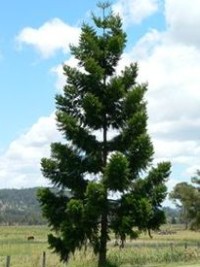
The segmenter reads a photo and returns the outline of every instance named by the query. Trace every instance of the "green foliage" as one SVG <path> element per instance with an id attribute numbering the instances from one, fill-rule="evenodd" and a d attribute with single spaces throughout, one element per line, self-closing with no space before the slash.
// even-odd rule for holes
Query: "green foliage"
<path id="1" fill-rule="evenodd" d="M 129 164 L 127 158 L 121 153 L 118 152 L 113 154 L 112 155 L 107 165 L 106 166 L 104 173 L 105 177 L 105 183 L 107 187 L 109 190 L 118 191 L 122 192 L 128 189 L 129 183 L 129 170 L 128 166 Z"/>
<path id="2" fill-rule="evenodd" d="M 118 65 L 126 43 L 126 35 L 123 31 L 120 17 L 115 15 L 111 12 L 106 15 L 105 10 L 106 4 L 100 4 L 103 10 L 103 19 L 92 15 L 95 27 L 83 24 L 78 46 L 71 46 L 71 53 L 78 61 L 78 68 L 64 66 L 64 73 L 68 79 L 62 94 L 56 96 L 57 120 L 58 128 L 67 140 L 65 144 L 55 143 L 51 145 L 51 158 L 43 159 L 41 163 L 43 175 L 51 181 L 58 189 L 57 193 L 47 189 L 40 192 L 38 196 L 42 207 L 43 212 L 55 234 L 49 235 L 49 242 L 52 249 L 60 254 L 62 260 L 67 262 L 70 253 L 74 253 L 76 249 L 91 244 L 95 253 L 99 254 L 99 267 L 105 266 L 106 261 L 107 243 L 110 231 L 113 231 L 123 244 L 127 236 L 136 237 L 138 233 L 133 227 L 143 230 L 155 229 L 159 227 L 163 221 L 163 214 L 161 208 L 161 204 L 166 195 L 166 188 L 165 183 L 170 171 L 170 163 L 161 163 L 156 167 L 152 167 L 153 153 L 153 146 L 147 131 L 147 113 L 144 95 L 147 90 L 147 84 L 137 84 L 137 64 L 130 64 L 118 76 L 115 69 Z M 114 192 L 115 198 L 109 199 Z"/>
<path id="3" fill-rule="evenodd" d="M 200 180 L 200 171 L 198 170 L 197 169 L 196 176 L 191 178 L 191 180 L 193 184 L 190 184 L 186 182 L 177 183 L 173 190 L 170 194 L 170 197 L 174 202 L 181 210 L 181 218 L 184 222 L 186 224 L 186 228 L 189 225 L 191 229 L 196 230 L 200 229 L 200 192 L 199 188 Z"/>

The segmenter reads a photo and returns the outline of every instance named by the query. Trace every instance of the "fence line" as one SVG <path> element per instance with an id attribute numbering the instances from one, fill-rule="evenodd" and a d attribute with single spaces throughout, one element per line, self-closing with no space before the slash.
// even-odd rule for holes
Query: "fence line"
<path id="1" fill-rule="evenodd" d="M 158 249 L 167 248 L 167 246 L 170 250 L 172 255 L 177 247 L 181 247 L 185 249 L 186 250 L 189 248 L 194 247 L 192 248 L 197 247 L 195 248 L 200 249 L 200 242 L 188 242 L 190 241 L 182 242 L 176 242 L 170 241 L 172 242 L 164 242 L 146 243 L 130 243 L 126 244 L 124 249 L 126 249 L 126 247 L 138 248 L 142 248 L 146 247 L 147 248 Z M 42 259 L 40 265 L 37 267 L 41 266 L 42 267 L 47 267 L 47 255 L 45 251 L 43 251 L 42 255 Z M 9 256 L 6 256 L 6 267 L 12 267 L 11 255 L 7 255 Z"/>
<path id="2" fill-rule="evenodd" d="M 46 252 L 44 251 L 42 255 L 42 267 L 46 267 Z M 11 267 L 11 256 L 9 255 L 7 256 L 6 257 L 6 267 Z"/>
<path id="3" fill-rule="evenodd" d="M 168 240 L 170 241 L 162 242 L 145 242 L 147 241 L 141 242 L 137 242 L 139 243 L 132 241 L 129 242 L 129 241 L 125 243 L 125 249 L 126 247 L 141 248 L 153 248 L 158 249 L 169 248 L 172 250 L 174 249 L 172 248 L 182 247 L 186 249 L 190 247 L 190 248 L 193 247 L 193 248 L 195 247 L 199 249 L 200 249 L 200 242 L 192 241 L 176 241 Z M 114 245 L 115 247 L 115 244 Z"/>

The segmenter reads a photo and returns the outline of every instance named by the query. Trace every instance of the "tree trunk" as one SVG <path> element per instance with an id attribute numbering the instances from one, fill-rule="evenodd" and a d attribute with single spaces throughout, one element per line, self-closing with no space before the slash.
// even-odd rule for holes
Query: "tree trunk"
<path id="1" fill-rule="evenodd" d="M 99 256 L 98 263 L 98 267 L 105 267 L 106 262 L 107 246 L 107 210 L 105 210 L 102 215 L 101 222 L 101 230 L 100 243 Z"/>
<path id="2" fill-rule="evenodd" d="M 100 241 L 99 256 L 98 263 L 98 267 L 104 267 L 106 264 L 107 245 L 107 241 L 108 221 L 108 216 L 107 197 L 107 189 L 104 190 L 106 190 L 105 199 L 105 205 L 102 213 L 101 220 L 101 228 Z M 103 131 L 103 144 L 104 142 L 103 151 L 103 164 L 105 168 L 107 161 L 107 123 L 106 114 L 105 117 Z M 105 80 L 104 78 L 104 82 L 105 84 Z"/>

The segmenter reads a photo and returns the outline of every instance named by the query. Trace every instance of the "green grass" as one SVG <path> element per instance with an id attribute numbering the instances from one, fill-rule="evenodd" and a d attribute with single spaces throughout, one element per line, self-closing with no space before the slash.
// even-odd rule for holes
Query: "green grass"
<path id="1" fill-rule="evenodd" d="M 48 247 L 47 240 L 47 235 L 48 231 L 47 227 L 31 227 L 25 226 L 27 227 L 13 226 L 1 226 L 0 229 L 0 256 L 13 255 L 19 255 L 36 254 L 37 252 L 46 251 Z M 28 242 L 27 237 L 31 235 L 33 235 L 35 239 L 34 241 L 29 241 Z"/>
<path id="2" fill-rule="evenodd" d="M 188 264 L 187 262 L 187 264 L 183 263 L 182 264 L 178 265 L 180 264 L 176 265 L 178 264 L 163 265 L 161 266 L 164 267 L 199 267 L 199 263 L 192 264 Z M 153 267 L 157 267 L 155 266 L 150 266 Z"/>
<path id="3" fill-rule="evenodd" d="M 37 267 L 41 266 L 42 261 L 43 251 L 45 251 L 47 256 L 46 259 L 48 267 L 61 267 L 66 265 L 60 263 L 58 256 L 54 254 L 48 249 L 47 236 L 49 232 L 48 228 L 44 226 L 0 226 L 0 266 L 6 266 L 6 256 L 11 255 L 11 267 Z M 33 241 L 28 241 L 27 237 L 31 235 L 35 236 Z"/>
<path id="4" fill-rule="evenodd" d="M 124 250 L 114 246 L 114 241 L 110 242 L 108 246 L 108 259 L 110 263 L 109 267 L 139 267 L 143 266 L 148 267 L 195 267 L 200 266 L 196 263 L 200 262 L 200 233 L 198 232 L 186 231 L 182 229 L 178 229 L 176 234 L 172 235 L 163 235 L 153 234 L 153 240 L 144 234 L 137 240 L 132 241 L 127 240 Z M 59 257 L 51 252 L 48 247 L 47 238 L 49 231 L 47 227 L 43 226 L 0 226 L 0 266 L 5 266 L 6 258 L 7 254 L 11 256 L 11 267 L 41 267 L 43 250 L 46 252 L 47 267 L 63 267 L 67 264 L 59 263 Z M 97 259 L 90 249 L 86 251 L 77 251 L 70 259 L 67 265 L 67 267 L 97 267 Z M 27 237 L 32 235 L 36 238 L 32 241 L 28 241 Z"/>

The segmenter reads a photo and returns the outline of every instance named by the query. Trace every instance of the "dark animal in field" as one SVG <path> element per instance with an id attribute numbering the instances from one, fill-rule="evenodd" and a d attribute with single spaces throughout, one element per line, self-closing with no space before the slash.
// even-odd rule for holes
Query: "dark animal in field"
<path id="1" fill-rule="evenodd" d="M 28 235 L 27 240 L 34 240 L 34 236 L 29 236 Z"/>

